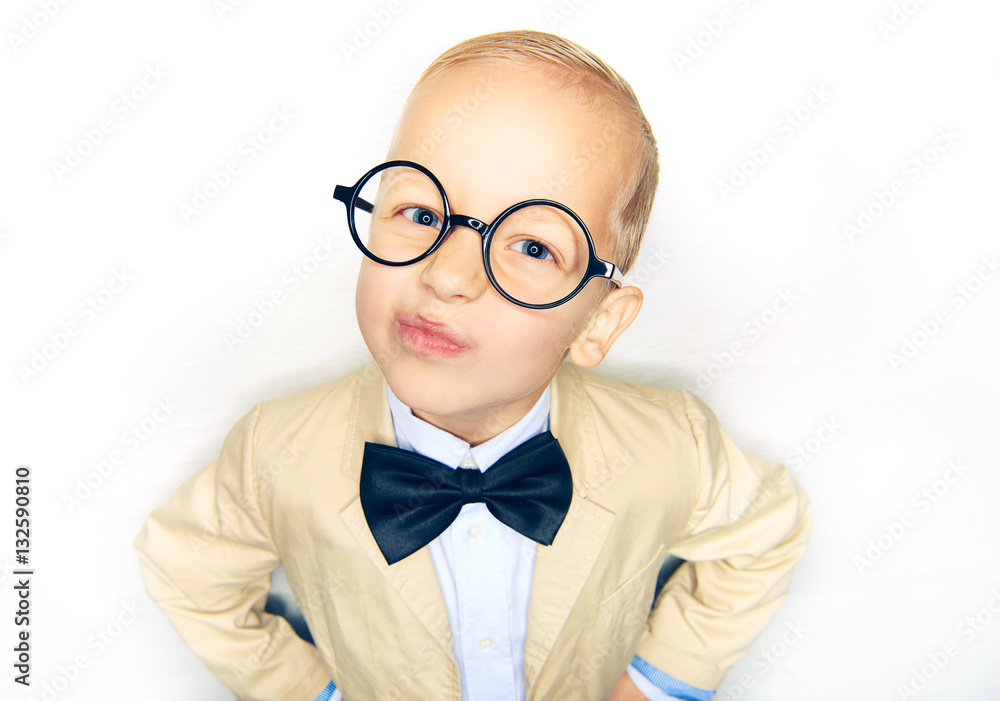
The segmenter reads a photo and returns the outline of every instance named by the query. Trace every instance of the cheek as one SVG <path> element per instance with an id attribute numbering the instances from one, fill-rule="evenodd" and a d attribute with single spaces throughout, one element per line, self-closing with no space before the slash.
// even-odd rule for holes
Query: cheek
<path id="1" fill-rule="evenodd" d="M 536 370 L 544 374 L 558 366 L 575 334 L 572 328 L 572 320 L 552 310 L 548 310 L 526 315 L 518 313 L 507 315 L 498 312 L 509 311 L 502 306 L 493 317 L 497 321 L 492 335 L 498 342 L 491 352 L 495 362 L 508 367 L 513 372 Z M 508 317 L 501 323 L 502 317 Z"/>
<path id="2" fill-rule="evenodd" d="M 364 261 L 360 268 L 356 287 L 355 302 L 356 314 L 360 330 L 366 341 L 370 344 L 373 339 L 369 337 L 372 332 L 377 331 L 388 307 L 388 302 L 393 285 L 392 281 L 386 278 L 391 277 L 391 271 L 386 267 Z"/>

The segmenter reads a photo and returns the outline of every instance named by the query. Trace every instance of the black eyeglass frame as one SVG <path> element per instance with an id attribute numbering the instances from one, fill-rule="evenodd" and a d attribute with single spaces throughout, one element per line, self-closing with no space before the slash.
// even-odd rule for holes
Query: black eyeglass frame
<path id="1" fill-rule="evenodd" d="M 574 297 L 594 278 L 604 278 L 619 287 L 623 284 L 613 277 L 616 270 L 615 265 L 598 257 L 589 229 L 580 217 L 564 204 L 549 199 L 531 199 L 516 203 L 502 212 L 489 224 L 470 216 L 452 213 L 447 196 L 442 184 L 430 170 L 415 162 L 404 160 L 392 160 L 381 164 L 368 171 L 352 187 L 336 185 L 333 198 L 345 204 L 351 236 L 362 253 L 372 260 L 385 266 L 400 267 L 415 264 L 434 253 L 441 245 L 454 227 L 461 226 L 474 230 L 481 235 L 483 260 L 487 276 L 495 290 L 509 301 L 519 306 L 532 309 L 550 309 L 565 303 Z M 502 288 L 494 276 L 489 259 L 489 251 L 493 236 L 498 227 L 507 217 L 520 209 L 536 205 L 553 206 L 571 216 L 584 232 L 588 245 L 589 259 L 586 271 L 578 285 L 569 294 L 554 302 L 542 304 L 533 304 L 521 301 L 513 297 Z M 383 170 L 397 166 L 405 166 L 415 169 L 429 177 L 440 193 L 444 209 L 440 232 L 431 247 L 422 254 L 410 260 L 401 262 L 385 260 L 375 255 L 363 244 L 357 231 L 355 216 L 356 207 L 370 213 L 374 205 L 359 197 L 360 191 L 369 180 Z"/>

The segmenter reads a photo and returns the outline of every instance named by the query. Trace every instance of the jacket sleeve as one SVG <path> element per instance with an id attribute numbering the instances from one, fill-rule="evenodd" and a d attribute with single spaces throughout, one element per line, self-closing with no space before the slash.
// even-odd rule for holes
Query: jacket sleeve
<path id="1" fill-rule="evenodd" d="M 721 428 L 710 409 L 690 393 L 684 392 L 685 406 L 697 452 L 700 489 L 697 504 L 681 537 L 669 547 L 670 554 L 686 560 L 668 581 L 656 602 L 636 652 L 639 656 L 688 684 L 705 689 L 717 688 L 728 671 L 751 647 L 776 613 L 789 589 L 793 567 L 806 550 L 811 520 L 810 502 L 784 466 L 741 452 Z"/>
<path id="2" fill-rule="evenodd" d="M 264 612 L 272 571 L 280 562 L 259 507 L 254 470 L 255 429 L 261 410 L 260 404 L 238 422 L 228 435 L 219 458 L 186 480 L 166 502 L 152 512 L 135 542 L 146 589 L 194 653 L 243 701 L 313 701 L 331 679 L 315 647 L 300 639 L 284 619 Z"/>

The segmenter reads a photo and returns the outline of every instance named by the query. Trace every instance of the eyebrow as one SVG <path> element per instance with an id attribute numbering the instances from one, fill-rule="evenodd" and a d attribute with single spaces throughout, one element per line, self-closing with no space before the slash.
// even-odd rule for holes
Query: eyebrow
<path id="1" fill-rule="evenodd" d="M 409 184 L 421 186 L 429 185 L 434 186 L 434 182 L 422 173 L 398 172 L 391 175 L 390 180 L 380 179 L 379 187 L 393 185 L 391 186 L 408 185 L 407 181 L 411 181 Z M 358 196 L 355 201 L 355 205 L 367 213 L 372 213 L 374 207 L 373 204 Z M 389 173 L 391 169 L 383 170 L 383 175 Z M 440 193 L 435 185 L 434 192 Z"/>
<path id="2" fill-rule="evenodd" d="M 560 208 L 551 206 L 552 205 L 532 205 L 519 211 L 528 219 L 545 223 L 552 223 L 565 225 L 571 228 L 580 229 L 580 225 L 575 218 Z"/>

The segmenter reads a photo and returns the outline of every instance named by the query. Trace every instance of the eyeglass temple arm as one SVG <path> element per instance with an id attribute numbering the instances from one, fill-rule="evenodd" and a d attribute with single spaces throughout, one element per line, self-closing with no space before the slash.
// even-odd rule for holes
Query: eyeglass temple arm
<path id="1" fill-rule="evenodd" d="M 600 277 L 606 279 L 620 288 L 623 287 L 623 281 L 614 277 L 618 270 L 616 266 L 612 263 L 598 259 L 594 264 L 590 272 L 590 276 Z"/>
<path id="2" fill-rule="evenodd" d="M 342 202 L 346 205 L 350 204 L 353 192 L 353 188 L 337 185 L 333 197 L 337 200 Z M 373 212 L 373 205 L 359 197 L 355 200 L 354 205 L 367 213 Z"/>

